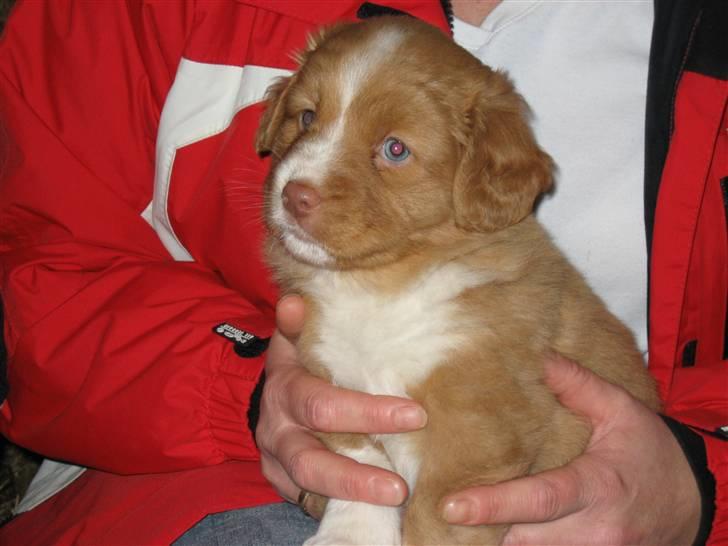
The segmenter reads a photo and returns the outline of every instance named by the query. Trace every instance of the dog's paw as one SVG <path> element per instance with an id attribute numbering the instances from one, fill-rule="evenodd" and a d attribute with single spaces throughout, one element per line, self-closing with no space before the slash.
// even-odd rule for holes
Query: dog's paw
<path id="1" fill-rule="evenodd" d="M 395 529 L 390 529 L 388 533 L 374 527 L 359 525 L 353 527 L 328 529 L 322 532 L 320 531 L 315 535 L 304 542 L 304 546 L 401 546 L 401 534 L 399 528 Z"/>
<path id="2" fill-rule="evenodd" d="M 316 534 L 305 542 L 304 546 L 400 546 L 402 542 L 401 535 L 400 508 L 371 505 L 364 503 L 337 500 L 331 499 L 328 504 L 323 518 Z"/>

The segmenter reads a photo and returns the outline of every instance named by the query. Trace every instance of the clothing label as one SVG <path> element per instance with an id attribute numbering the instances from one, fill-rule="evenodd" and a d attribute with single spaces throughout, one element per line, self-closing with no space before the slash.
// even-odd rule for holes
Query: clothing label
<path id="1" fill-rule="evenodd" d="M 267 348 L 269 339 L 262 339 L 246 331 L 226 323 L 221 323 L 213 328 L 213 332 L 222 337 L 234 343 L 234 350 L 238 356 L 245 358 L 250 358 L 258 356 L 264 352 Z"/>

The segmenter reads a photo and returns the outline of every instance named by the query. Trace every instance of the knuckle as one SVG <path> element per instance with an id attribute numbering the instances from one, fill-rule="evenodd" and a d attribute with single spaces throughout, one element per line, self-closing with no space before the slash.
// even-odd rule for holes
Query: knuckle
<path id="1" fill-rule="evenodd" d="M 472 515 L 477 521 L 494 521 L 501 522 L 505 513 L 507 513 L 510 507 L 507 502 L 502 496 L 494 495 L 484 495 L 480 494 L 470 498 L 473 505 L 474 511 Z"/>
<path id="2" fill-rule="evenodd" d="M 277 404 L 276 397 L 271 388 L 267 384 L 263 390 L 260 400 L 259 417 L 258 428 L 267 426 L 271 416 L 274 416 L 279 413 L 276 409 Z"/>
<path id="3" fill-rule="evenodd" d="M 320 392 L 314 391 L 306 395 L 303 405 L 303 414 L 307 422 L 313 429 L 321 431 L 330 431 L 335 421 L 336 412 L 333 403 L 322 396 Z"/>
<path id="4" fill-rule="evenodd" d="M 574 386 L 573 391 L 576 392 L 582 391 L 595 392 L 602 392 L 604 387 L 602 380 L 593 372 L 589 369 L 581 365 L 574 365 L 573 370 Z"/>
<path id="5" fill-rule="evenodd" d="M 284 382 L 278 377 L 281 374 L 271 374 L 266 378 L 261 397 L 261 407 L 275 406 L 278 405 L 281 399 L 281 393 L 285 390 L 284 386 L 285 386 Z"/>
<path id="6" fill-rule="evenodd" d="M 267 379 L 261 397 L 259 419 L 256 430 L 256 439 L 272 434 L 273 431 L 290 422 L 290 410 L 288 404 L 290 397 L 286 382 L 275 379 Z"/>
<path id="7" fill-rule="evenodd" d="M 629 493 L 629 485 L 617 469 L 608 465 L 603 465 L 598 471 L 592 474 L 593 478 L 596 482 L 595 486 L 591 488 L 594 493 L 594 497 L 598 494 L 599 498 L 588 499 L 594 503 L 618 499 L 622 502 Z"/>
<path id="8" fill-rule="evenodd" d="M 258 424 L 255 431 L 255 439 L 256 445 L 261 453 L 261 457 L 266 452 L 270 453 L 274 452 L 274 433 L 275 427 L 272 426 L 268 419 L 261 414 Z"/>
<path id="9" fill-rule="evenodd" d="M 557 518 L 559 513 L 561 498 L 560 489 L 553 481 L 543 479 L 541 487 L 537 488 L 533 500 L 536 512 L 542 516 L 546 520 L 550 521 Z"/>
<path id="10" fill-rule="evenodd" d="M 305 486 L 312 481 L 312 478 L 314 474 L 315 464 L 309 450 L 302 450 L 293 454 L 285 467 L 288 475 L 294 482 L 300 486 Z"/>
<path id="11" fill-rule="evenodd" d="M 274 426 L 270 419 L 267 418 L 262 411 L 255 432 L 255 442 L 260 452 L 274 452 L 275 442 L 275 430 L 281 427 Z"/>

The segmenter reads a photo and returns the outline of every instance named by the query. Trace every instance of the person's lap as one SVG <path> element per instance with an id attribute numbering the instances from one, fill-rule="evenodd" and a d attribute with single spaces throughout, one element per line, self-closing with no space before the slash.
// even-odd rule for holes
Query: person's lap
<path id="1" fill-rule="evenodd" d="M 298 506 L 284 502 L 212 514 L 206 517 L 175 541 L 174 546 L 210 545 L 221 546 L 273 546 L 298 546 L 314 534 L 318 526 L 318 522 L 304 514 Z"/>

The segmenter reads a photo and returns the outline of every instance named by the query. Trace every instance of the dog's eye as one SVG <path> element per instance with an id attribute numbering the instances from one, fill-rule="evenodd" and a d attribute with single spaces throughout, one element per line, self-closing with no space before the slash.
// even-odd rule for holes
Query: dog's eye
<path id="1" fill-rule="evenodd" d="M 387 160 L 395 162 L 400 162 L 405 160 L 411 153 L 404 143 L 397 139 L 392 137 L 385 139 L 382 148 L 382 153 Z"/>
<path id="2" fill-rule="evenodd" d="M 312 124 L 315 119 L 316 115 L 313 110 L 304 110 L 300 116 L 300 121 L 302 128 L 306 129 Z"/>

